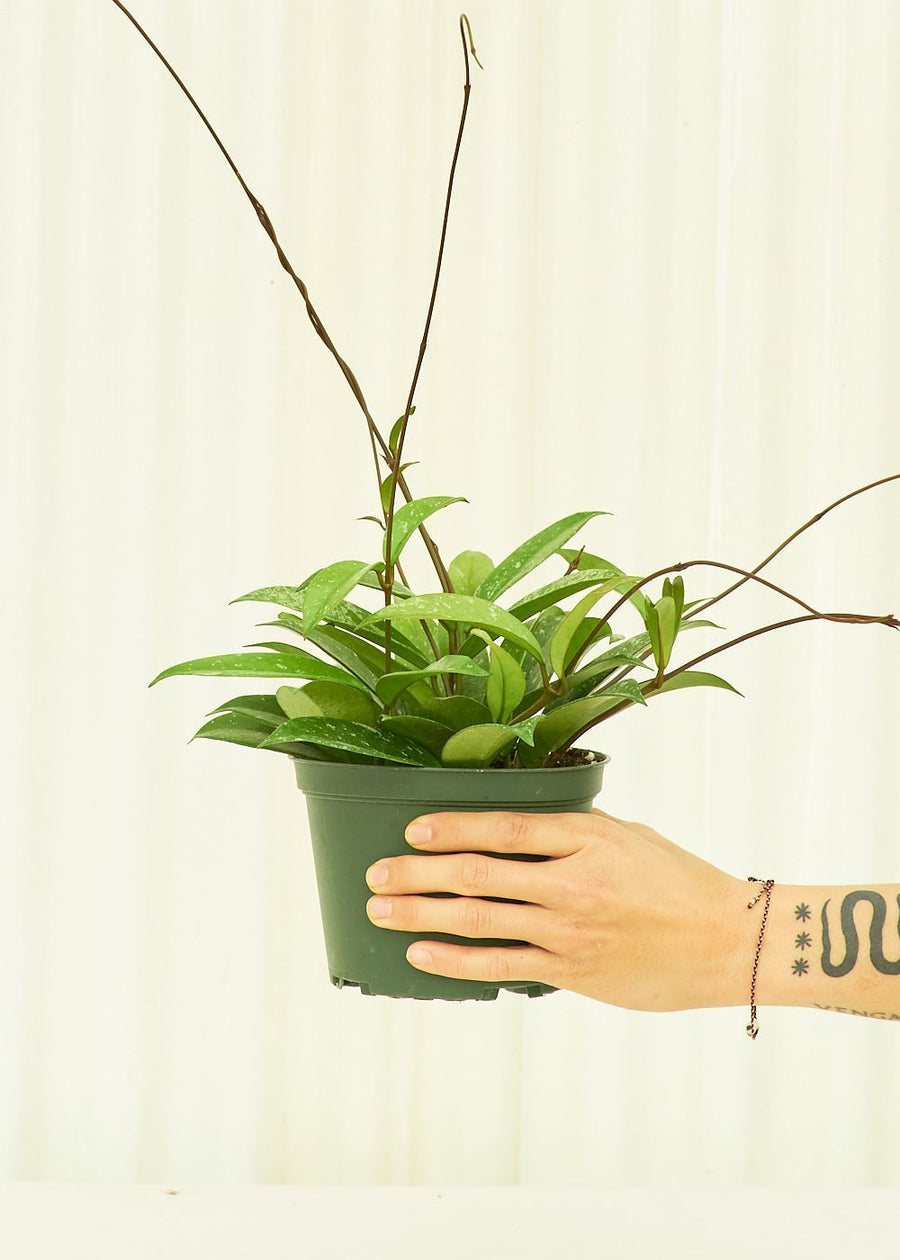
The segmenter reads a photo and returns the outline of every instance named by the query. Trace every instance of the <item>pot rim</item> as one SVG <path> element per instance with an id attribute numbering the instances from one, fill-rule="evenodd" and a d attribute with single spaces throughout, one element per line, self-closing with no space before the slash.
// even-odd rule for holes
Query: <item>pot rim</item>
<path id="1" fill-rule="evenodd" d="M 608 754 L 595 752 L 593 761 L 571 766 L 543 767 L 512 767 L 498 768 L 426 766 L 417 766 L 400 763 L 385 766 L 355 762 L 332 762 L 290 754 L 290 759 L 296 763 L 330 766 L 346 771 L 360 770 L 373 771 L 424 772 L 431 774 L 452 775 L 507 775 L 511 773 L 527 773 L 556 774 L 589 770 L 600 765 L 606 765 L 611 759 Z"/>

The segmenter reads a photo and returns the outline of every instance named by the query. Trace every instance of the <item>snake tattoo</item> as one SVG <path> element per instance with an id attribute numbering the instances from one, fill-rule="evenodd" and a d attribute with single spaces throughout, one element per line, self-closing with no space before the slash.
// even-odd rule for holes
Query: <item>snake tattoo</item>
<path id="1" fill-rule="evenodd" d="M 881 973 L 887 975 L 900 975 L 900 959 L 892 961 L 885 958 L 882 941 L 886 918 L 886 903 L 882 894 L 869 890 L 857 890 L 844 897 L 841 907 L 841 928 L 846 941 L 846 954 L 842 963 L 834 964 L 831 960 L 831 944 L 826 911 L 829 901 L 825 902 L 822 911 L 822 968 L 825 974 L 832 977 L 841 977 L 850 972 L 857 962 L 859 947 L 859 941 L 853 918 L 854 908 L 859 901 L 868 901 L 872 905 L 873 915 L 870 930 L 870 954 L 873 965 Z M 900 908 L 900 894 L 897 899 Z"/>

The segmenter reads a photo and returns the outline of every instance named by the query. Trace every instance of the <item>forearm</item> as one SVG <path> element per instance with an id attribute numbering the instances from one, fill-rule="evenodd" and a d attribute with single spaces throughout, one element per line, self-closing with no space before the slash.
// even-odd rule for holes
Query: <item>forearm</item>
<path id="1" fill-rule="evenodd" d="M 771 890 L 771 902 L 760 952 L 756 986 L 756 1001 L 758 1006 L 775 1005 L 820 1008 L 900 1022 L 900 884 L 804 886 L 776 884 Z M 749 1003 L 750 983 L 765 903 L 765 894 L 751 910 L 746 907 L 763 885 L 745 882 L 743 904 L 733 909 L 744 917 L 737 934 L 737 965 L 731 968 L 735 1003 Z"/>

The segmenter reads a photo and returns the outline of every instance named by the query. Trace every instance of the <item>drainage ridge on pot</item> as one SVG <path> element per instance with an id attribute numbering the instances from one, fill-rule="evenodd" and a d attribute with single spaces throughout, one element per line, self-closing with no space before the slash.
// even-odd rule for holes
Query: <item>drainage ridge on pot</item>
<path id="1" fill-rule="evenodd" d="M 437 932 L 407 932 L 375 926 L 365 910 L 371 892 L 364 878 L 367 870 L 378 858 L 422 853 L 405 844 L 405 828 L 417 816 L 440 811 L 493 810 L 533 813 L 591 812 L 609 756 L 594 752 L 595 761 L 575 766 L 529 769 L 458 769 L 327 762 L 292 756 L 298 785 L 306 798 L 329 973 L 333 985 L 358 987 L 366 995 L 449 1000 L 493 1000 L 502 988 L 534 997 L 556 991 L 552 985 L 524 980 L 502 983 L 455 979 L 419 971 L 406 960 L 406 950 L 416 939 L 431 939 L 466 945 L 507 946 L 525 943 L 489 938 L 468 938 Z M 543 855 L 503 855 L 504 860 L 542 861 Z M 455 895 L 437 892 L 422 895 L 439 897 Z"/>

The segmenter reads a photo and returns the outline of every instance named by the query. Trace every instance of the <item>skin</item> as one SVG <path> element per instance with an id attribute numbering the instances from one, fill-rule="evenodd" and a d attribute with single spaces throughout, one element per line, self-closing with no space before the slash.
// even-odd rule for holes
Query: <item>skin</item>
<path id="1" fill-rule="evenodd" d="M 617 818 L 595 807 L 590 813 L 526 814 L 498 811 L 443 812 L 420 816 L 406 830 L 407 843 L 421 852 L 383 858 L 367 871 L 369 918 L 382 928 L 414 933 L 433 956 L 430 963 L 410 963 L 433 974 L 472 980 L 542 982 L 629 1010 L 660 1011 L 749 1004 L 750 982 L 766 901 L 764 894 L 748 907 L 764 886 L 733 876 L 673 843 L 648 825 Z M 899 884 L 861 890 L 853 886 L 776 885 L 772 888 L 756 983 L 756 1004 L 817 1007 L 900 1022 Z M 429 932 L 527 942 L 524 946 L 459 945 L 429 939 Z M 417 844 L 410 830 L 416 823 L 431 826 L 431 840 Z M 545 861 L 514 861 L 503 854 L 541 854 Z M 386 868 L 382 884 L 372 877 L 376 866 Z M 425 897 L 428 892 L 454 893 L 456 897 Z M 387 917 L 380 914 L 382 899 L 391 905 Z M 486 899 L 512 898 L 518 905 Z"/>

